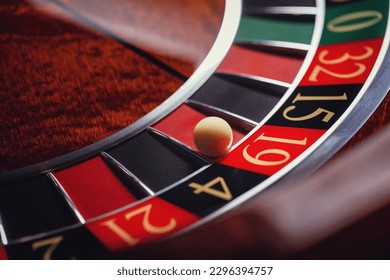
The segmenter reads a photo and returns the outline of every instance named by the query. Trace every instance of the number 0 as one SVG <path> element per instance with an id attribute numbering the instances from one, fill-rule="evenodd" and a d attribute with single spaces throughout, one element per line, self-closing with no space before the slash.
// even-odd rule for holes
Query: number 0
<path id="1" fill-rule="evenodd" d="M 381 13 L 377 11 L 362 11 L 360 12 L 356 12 L 343 15 L 335 18 L 328 23 L 327 27 L 329 31 L 336 33 L 340 33 L 356 31 L 358 30 L 367 28 L 376 24 L 381 21 L 383 17 Z M 359 19 L 368 19 L 362 22 L 354 23 L 344 25 L 342 24 L 358 20 Z"/>

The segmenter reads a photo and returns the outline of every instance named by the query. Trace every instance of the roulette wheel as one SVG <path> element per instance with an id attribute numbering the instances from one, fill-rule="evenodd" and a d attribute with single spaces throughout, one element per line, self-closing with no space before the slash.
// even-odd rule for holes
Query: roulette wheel
<path id="1" fill-rule="evenodd" d="M 385 148 L 389 140 L 385 126 L 389 118 L 387 93 L 389 89 L 389 2 L 361 0 L 307 0 L 287 1 L 233 0 L 193 1 L 185 4 L 172 0 L 99 2 L 63 0 L 39 0 L 35 1 L 4 1 L 1 5 L 1 114 L 0 259 L 19 259 L 200 258 L 223 258 L 388 257 L 386 214 L 388 204 L 386 188 L 389 155 Z M 208 116 L 217 116 L 226 120 L 234 130 L 232 148 L 222 157 L 208 157 L 199 152 L 193 140 L 193 129 L 198 122 Z M 348 155 L 332 158 L 348 141 L 350 147 L 369 134 L 380 131 L 385 134 L 369 146 L 372 151 L 357 145 L 356 158 Z M 377 166 L 374 180 L 367 186 L 363 170 L 373 170 Z M 369 167 L 352 164 L 368 161 Z"/>

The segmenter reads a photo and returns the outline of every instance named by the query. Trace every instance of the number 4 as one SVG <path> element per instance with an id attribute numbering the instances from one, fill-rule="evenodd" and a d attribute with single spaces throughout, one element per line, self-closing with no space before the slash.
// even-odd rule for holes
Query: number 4
<path id="1" fill-rule="evenodd" d="M 230 201 L 233 197 L 225 181 L 222 177 L 216 177 L 216 178 L 212 180 L 204 185 L 201 185 L 194 182 L 190 183 L 189 187 L 196 189 L 194 191 L 195 194 L 199 194 L 203 192 L 221 199 L 225 200 Z M 212 187 L 216 185 L 221 183 L 222 188 L 222 192 L 221 190 L 213 189 Z"/>

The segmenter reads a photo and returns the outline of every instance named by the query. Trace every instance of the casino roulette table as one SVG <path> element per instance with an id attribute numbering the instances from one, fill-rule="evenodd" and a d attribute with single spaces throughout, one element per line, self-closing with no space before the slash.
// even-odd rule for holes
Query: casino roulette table
<path id="1" fill-rule="evenodd" d="M 171 0 L 157 1 L 100 1 L 46 0 L 22 1 L 3 1 L 0 7 L 1 102 L 0 193 L 0 259 L 223 258 L 388 258 L 390 248 L 387 239 L 390 229 L 386 224 L 389 203 L 387 170 L 390 166 L 388 149 L 389 91 L 389 1 L 349 0 L 245 1 L 225 0 L 180 2 Z M 207 116 L 218 116 L 227 121 L 233 129 L 233 143 L 229 151 L 221 157 L 208 157 L 198 151 L 193 138 L 194 125 Z"/>

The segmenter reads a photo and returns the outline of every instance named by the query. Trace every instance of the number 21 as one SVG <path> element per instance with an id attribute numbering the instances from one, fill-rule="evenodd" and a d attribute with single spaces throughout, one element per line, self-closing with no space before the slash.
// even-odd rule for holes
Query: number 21
<path id="1" fill-rule="evenodd" d="M 175 228 L 177 223 L 175 219 L 171 217 L 167 224 L 163 226 L 156 226 L 150 223 L 150 215 L 152 208 L 152 204 L 148 204 L 144 206 L 130 212 L 126 213 L 124 217 L 128 221 L 135 216 L 139 215 L 143 216 L 142 222 L 142 226 L 145 231 L 149 234 L 163 234 L 167 233 L 171 231 Z M 140 240 L 139 238 L 135 238 L 132 236 L 124 229 L 115 223 L 115 219 L 111 219 L 101 224 L 108 227 L 124 241 L 130 246 L 135 246 Z"/>

